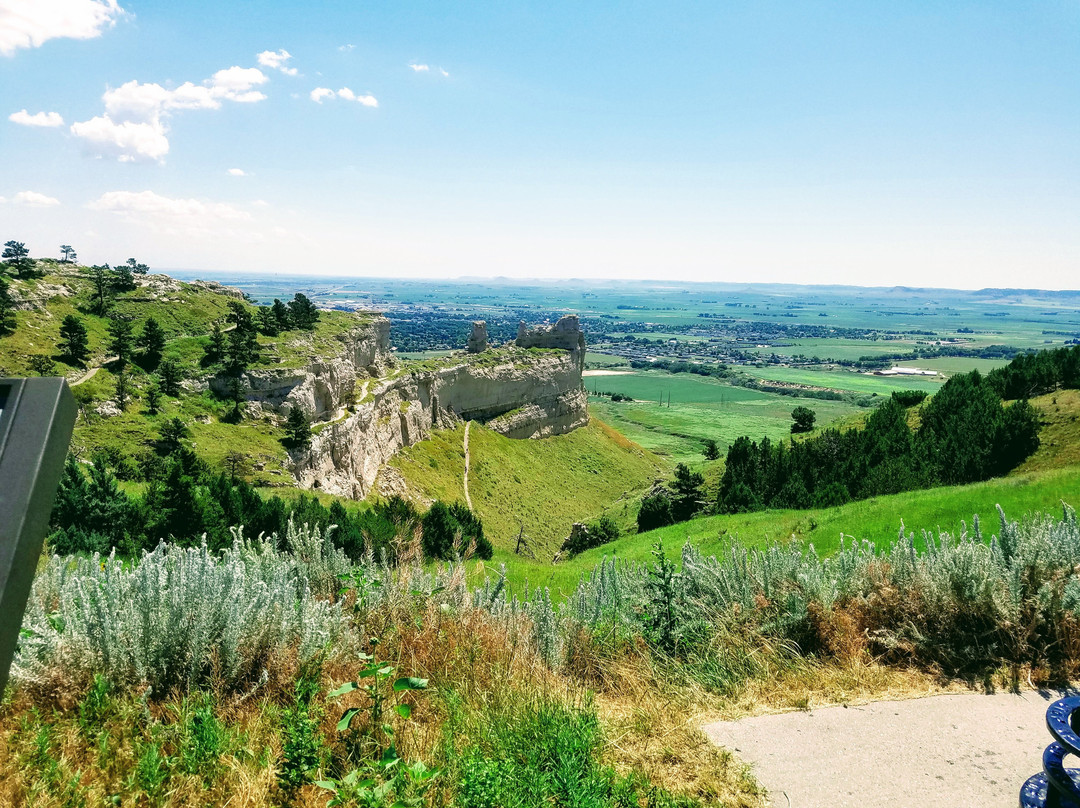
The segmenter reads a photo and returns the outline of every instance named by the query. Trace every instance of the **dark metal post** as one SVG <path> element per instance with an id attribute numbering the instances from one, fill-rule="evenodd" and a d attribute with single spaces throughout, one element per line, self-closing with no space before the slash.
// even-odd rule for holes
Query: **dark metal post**
<path id="1" fill-rule="evenodd" d="M 62 473 L 77 411 L 75 400 L 63 378 L 29 378 L 25 379 L 0 379 L 0 695 L 4 689 L 20 631 L 24 612 L 48 524 L 56 489 Z"/>

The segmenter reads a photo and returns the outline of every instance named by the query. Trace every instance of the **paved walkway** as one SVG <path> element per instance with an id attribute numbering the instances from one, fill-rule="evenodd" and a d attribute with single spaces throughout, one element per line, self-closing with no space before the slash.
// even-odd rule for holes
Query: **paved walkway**
<path id="1" fill-rule="evenodd" d="M 704 726 L 713 742 L 733 750 L 752 767 L 757 780 L 768 789 L 773 808 L 921 808 L 934 805 L 946 808 L 1016 808 L 1021 785 L 1029 776 L 1041 770 L 1041 752 L 1052 740 L 1045 725 L 1045 710 L 1062 693 L 1029 691 L 1022 694 L 961 694 L 762 716 Z"/>

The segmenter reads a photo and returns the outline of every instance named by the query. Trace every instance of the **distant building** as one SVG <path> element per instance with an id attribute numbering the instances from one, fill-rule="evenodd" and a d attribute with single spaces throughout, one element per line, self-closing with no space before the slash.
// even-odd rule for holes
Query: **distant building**
<path id="1" fill-rule="evenodd" d="M 895 367 L 889 369 L 873 371 L 873 375 L 882 376 L 938 376 L 937 371 L 915 368 Z"/>

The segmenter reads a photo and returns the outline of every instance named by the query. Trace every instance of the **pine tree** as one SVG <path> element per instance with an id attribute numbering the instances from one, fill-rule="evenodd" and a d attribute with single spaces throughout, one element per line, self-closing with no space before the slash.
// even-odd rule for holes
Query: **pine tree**
<path id="1" fill-rule="evenodd" d="M 94 311 L 100 315 L 104 315 L 108 307 L 108 303 L 112 293 L 113 287 L 112 273 L 109 264 L 94 265 L 89 268 L 90 277 L 94 290 Z"/>
<path id="2" fill-rule="evenodd" d="M 117 265 L 114 270 L 114 283 L 116 291 L 129 291 L 133 290 L 137 287 L 131 267 L 126 265 Z"/>
<path id="3" fill-rule="evenodd" d="M 11 240 L 5 243 L 3 251 L 0 257 L 20 278 L 33 276 L 34 260 L 29 257 L 29 251 L 23 242 Z"/>
<path id="4" fill-rule="evenodd" d="M 132 326 L 130 321 L 120 318 L 116 318 L 109 323 L 109 331 L 111 338 L 109 345 L 109 351 L 117 357 L 117 363 L 123 369 L 131 359 L 132 345 Z"/>
<path id="5" fill-rule="evenodd" d="M 671 485 L 674 493 L 671 503 L 672 518 L 676 521 L 683 521 L 690 518 L 699 508 L 704 498 L 703 490 L 704 480 L 702 473 L 691 472 L 685 464 L 678 463 L 675 470 L 675 478 Z"/>
<path id="6" fill-rule="evenodd" d="M 149 384 L 146 391 L 146 397 L 147 413 L 151 415 L 155 415 L 159 412 L 159 408 L 161 397 L 161 391 L 157 380 L 152 379 Z"/>
<path id="7" fill-rule="evenodd" d="M 116 374 L 116 382 L 114 399 L 121 412 L 125 409 L 129 395 L 128 381 L 126 367 L 123 363 L 119 368 Z"/>
<path id="8" fill-rule="evenodd" d="M 285 426 L 286 438 L 284 443 L 291 448 L 301 448 L 305 449 L 310 445 L 311 437 L 310 424 L 302 409 L 297 406 L 293 406 L 288 414 Z"/>
<path id="9" fill-rule="evenodd" d="M 162 361 L 158 368 L 161 381 L 161 389 L 164 394 L 170 396 L 175 397 L 179 396 L 181 391 L 180 384 L 183 378 L 183 374 L 180 366 L 176 359 L 170 357 Z"/>
<path id="10" fill-rule="evenodd" d="M 38 376 L 45 377 L 50 377 L 58 375 L 56 372 L 56 367 L 54 362 L 51 357 L 43 354 L 35 354 L 30 357 L 30 365 L 32 369 Z"/>
<path id="11" fill-rule="evenodd" d="M 17 322 L 14 310 L 14 302 L 10 295 L 8 282 L 4 279 L 0 277 L 0 336 L 11 333 L 15 330 Z"/>
<path id="12" fill-rule="evenodd" d="M 73 314 L 69 314 L 64 317 L 59 330 L 60 338 L 59 347 L 64 358 L 71 364 L 82 365 L 89 356 L 87 331 L 81 320 Z"/>
<path id="13" fill-rule="evenodd" d="M 60 249 L 62 257 L 62 263 L 74 263 L 77 259 L 76 251 L 69 245 L 61 245 Z"/>
<path id="14" fill-rule="evenodd" d="M 215 321 L 210 332 L 210 343 L 205 347 L 204 360 L 204 365 L 212 365 L 220 363 L 225 358 L 226 350 L 226 339 L 219 322 Z"/>
<path id="15" fill-rule="evenodd" d="M 160 433 L 159 444 L 166 454 L 174 454 L 182 448 L 182 440 L 189 436 L 190 432 L 181 419 L 174 417 L 161 424 Z"/>
<path id="16" fill-rule="evenodd" d="M 279 333 L 279 328 L 277 320 L 271 307 L 267 306 L 260 306 L 257 311 L 258 319 L 258 328 L 259 332 L 266 336 L 277 336 Z"/>
<path id="17" fill-rule="evenodd" d="M 280 300 L 275 298 L 271 307 L 270 307 L 279 332 L 287 330 L 292 326 L 288 306 Z"/>
<path id="18" fill-rule="evenodd" d="M 318 310 L 308 297 L 300 293 L 296 293 L 293 300 L 289 302 L 290 318 L 295 328 L 306 330 L 313 330 L 318 320 L 319 314 Z"/>
<path id="19" fill-rule="evenodd" d="M 157 368 L 166 344 L 165 332 L 153 317 L 149 317 L 144 324 L 143 329 L 136 342 L 137 346 L 141 349 L 143 365 L 150 370 Z"/>
<path id="20" fill-rule="evenodd" d="M 706 439 L 704 442 L 703 455 L 706 459 L 711 461 L 719 459 L 719 449 L 716 441 L 712 439 Z"/>

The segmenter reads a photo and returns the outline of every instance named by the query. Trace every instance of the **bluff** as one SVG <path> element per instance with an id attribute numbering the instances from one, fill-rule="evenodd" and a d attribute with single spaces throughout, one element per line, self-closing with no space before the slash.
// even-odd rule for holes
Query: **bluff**
<path id="1" fill-rule="evenodd" d="M 432 429 L 451 427 L 463 420 L 476 420 L 513 439 L 540 438 L 569 432 L 588 423 L 587 398 L 582 385 L 585 340 L 576 316 L 567 316 L 551 327 L 522 328 L 514 344 L 412 365 L 395 363 L 388 349 L 388 323 L 382 318 L 375 319 L 344 342 L 342 355 L 310 364 L 304 373 L 263 370 L 247 375 L 253 399 L 278 410 L 295 405 L 325 423 L 317 424 L 309 449 L 290 452 L 291 471 L 300 486 L 358 498 L 369 493 L 382 466 L 400 449 L 429 437 Z M 345 408 L 349 389 L 358 374 L 351 413 Z"/>

